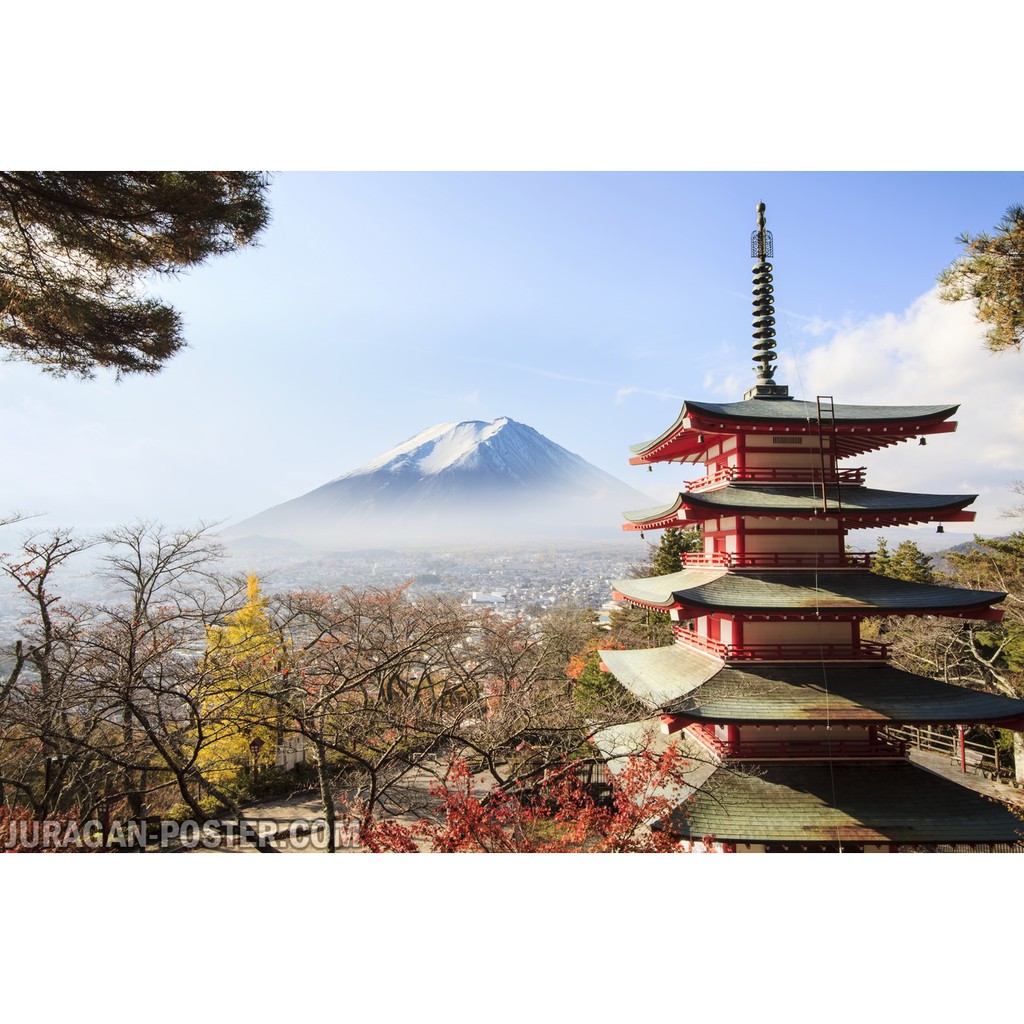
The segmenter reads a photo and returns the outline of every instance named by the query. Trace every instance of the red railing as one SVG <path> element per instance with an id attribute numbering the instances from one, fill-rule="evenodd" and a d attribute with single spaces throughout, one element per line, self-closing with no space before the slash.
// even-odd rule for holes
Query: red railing
<path id="1" fill-rule="evenodd" d="M 903 758 L 906 753 L 906 744 L 902 742 L 890 744 L 866 741 L 759 741 L 743 742 L 731 747 L 725 744 L 724 754 L 730 758 L 745 759 L 850 758 Z"/>
<path id="2" fill-rule="evenodd" d="M 681 626 L 672 626 L 676 642 L 683 646 L 690 646 L 726 661 L 758 661 L 887 660 L 889 652 L 888 645 L 872 641 L 863 640 L 853 644 L 734 644 L 721 642 Z"/>
<path id="3" fill-rule="evenodd" d="M 676 625 L 672 627 L 676 642 L 683 646 L 691 646 L 719 658 L 725 659 L 730 646 L 681 626 Z"/>
<path id="4" fill-rule="evenodd" d="M 687 493 L 724 485 L 732 482 L 765 483 L 820 484 L 824 478 L 821 468 L 794 469 L 790 468 L 753 468 L 723 467 L 696 480 L 686 482 L 684 486 Z M 862 485 L 865 478 L 865 468 L 860 467 L 825 470 L 824 481 L 826 485 Z"/>
<path id="5" fill-rule="evenodd" d="M 896 759 L 906 757 L 907 745 L 904 741 L 868 740 L 817 740 L 741 741 L 737 743 L 730 743 L 717 737 L 711 728 L 692 724 L 686 730 L 721 757 L 736 759 L 764 760 L 779 759 Z"/>
<path id="6" fill-rule="evenodd" d="M 804 567 L 829 568 L 871 568 L 872 555 L 868 553 L 777 553 L 691 552 L 682 554 L 682 565 L 695 567 L 758 568 L 800 568 Z"/>

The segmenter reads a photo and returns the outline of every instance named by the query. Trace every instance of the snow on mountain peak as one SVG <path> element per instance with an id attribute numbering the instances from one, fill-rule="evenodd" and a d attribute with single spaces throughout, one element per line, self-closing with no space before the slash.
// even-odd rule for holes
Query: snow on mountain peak
<path id="1" fill-rule="evenodd" d="M 387 451 L 371 461 L 355 469 L 336 478 L 332 482 L 354 476 L 365 475 L 384 468 L 390 463 L 412 455 L 419 448 L 430 443 L 434 439 L 440 436 L 458 425 L 451 423 L 442 423 L 433 426 L 422 431 L 413 437 Z"/>
<path id="2" fill-rule="evenodd" d="M 394 473 L 412 471 L 424 476 L 432 476 L 456 465 L 467 468 L 472 465 L 479 448 L 491 441 L 506 428 L 511 427 L 533 432 L 507 417 L 501 417 L 489 423 L 482 421 L 466 421 L 459 423 L 443 423 L 430 427 L 360 467 L 336 479 L 340 480 L 384 471 Z"/>

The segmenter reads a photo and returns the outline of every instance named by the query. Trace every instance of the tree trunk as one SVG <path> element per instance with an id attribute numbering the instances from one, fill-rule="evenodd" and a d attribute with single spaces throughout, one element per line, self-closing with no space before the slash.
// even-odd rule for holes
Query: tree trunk
<path id="1" fill-rule="evenodd" d="M 144 814 L 144 804 L 142 772 L 135 772 L 126 767 L 122 769 L 122 784 L 132 819 L 141 819 Z M 122 740 L 127 757 L 135 752 L 135 732 L 132 722 L 132 712 L 127 700 L 122 705 L 122 724 L 121 728 Z"/>
<path id="2" fill-rule="evenodd" d="M 320 794 L 327 831 L 327 843 L 326 852 L 331 853 L 336 852 L 336 815 L 328 771 L 326 746 L 317 738 L 314 742 L 314 755 Z"/>

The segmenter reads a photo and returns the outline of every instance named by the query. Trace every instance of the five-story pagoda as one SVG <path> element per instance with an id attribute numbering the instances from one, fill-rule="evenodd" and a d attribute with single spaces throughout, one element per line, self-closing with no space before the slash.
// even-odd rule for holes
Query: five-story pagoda
<path id="1" fill-rule="evenodd" d="M 694 759 L 690 798 L 670 826 L 686 838 L 727 851 L 845 850 L 895 851 L 939 844 L 1015 843 L 1023 823 L 1001 804 L 910 763 L 904 744 L 889 737 L 886 727 L 989 724 L 1024 730 L 1024 701 L 949 685 L 891 667 L 885 645 L 860 638 L 863 619 L 876 616 L 949 616 L 998 620 L 1004 594 L 906 582 L 872 573 L 869 556 L 846 551 L 848 531 L 864 528 L 974 520 L 970 495 L 912 493 L 867 488 L 863 470 L 839 462 L 904 441 L 954 430 L 956 406 L 837 406 L 830 397 L 800 402 L 776 381 L 771 239 L 760 203 L 753 240 L 755 384 L 738 403 L 685 402 L 676 421 L 658 437 L 633 447 L 632 463 L 701 462 L 707 470 L 668 506 L 626 513 L 626 531 L 700 526 L 704 551 L 687 554 L 679 571 L 655 578 L 616 580 L 617 598 L 671 615 L 675 644 L 661 649 L 601 652 L 605 666 L 653 715 L 652 720 L 605 731 L 596 738 L 614 771 L 614 755 L 651 744 L 654 721 Z"/>

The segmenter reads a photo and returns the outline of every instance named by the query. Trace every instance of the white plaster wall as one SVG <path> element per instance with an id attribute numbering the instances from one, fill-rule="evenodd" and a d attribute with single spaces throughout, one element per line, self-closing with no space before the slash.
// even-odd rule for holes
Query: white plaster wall
<path id="1" fill-rule="evenodd" d="M 744 516 L 745 525 L 749 529 L 768 529 L 781 532 L 805 530 L 814 525 L 813 521 L 806 519 L 790 519 L 778 517 L 751 516 Z M 818 531 L 823 532 L 828 531 L 837 532 L 838 526 L 836 519 L 828 516 L 817 521 Z"/>
<path id="2" fill-rule="evenodd" d="M 843 550 L 843 541 L 836 533 L 821 533 L 800 535 L 780 532 L 776 534 L 754 534 L 745 537 L 745 551 L 749 553 L 780 553 L 810 554 L 821 553 L 836 554 Z"/>
<path id="3" fill-rule="evenodd" d="M 745 643 L 755 644 L 794 643 L 836 643 L 847 644 L 852 643 L 855 635 L 852 622 L 749 621 L 744 623 L 743 635 Z"/>
<path id="4" fill-rule="evenodd" d="M 752 468 L 821 469 L 821 459 L 820 454 L 780 445 L 777 450 L 765 451 L 748 451 L 744 459 L 747 466 Z M 826 468 L 830 465 L 830 455 L 826 455 Z"/>
<path id="5" fill-rule="evenodd" d="M 783 742 L 795 740 L 819 742 L 867 742 L 869 737 L 868 727 L 863 725 L 855 725 L 833 724 L 829 730 L 822 724 L 815 726 L 763 726 L 745 725 L 740 728 L 740 742 Z"/>

